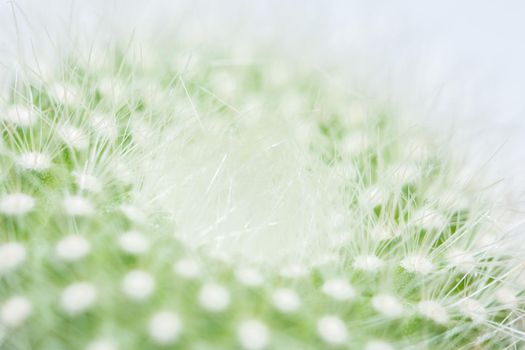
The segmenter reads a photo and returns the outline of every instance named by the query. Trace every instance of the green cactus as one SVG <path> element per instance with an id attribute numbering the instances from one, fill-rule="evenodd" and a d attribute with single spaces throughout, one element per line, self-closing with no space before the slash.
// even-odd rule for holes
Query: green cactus
<path id="1" fill-rule="evenodd" d="M 210 51 L 189 56 L 182 50 L 167 54 L 164 50 L 152 49 L 147 61 L 133 60 L 128 53 L 112 52 L 99 61 L 82 56 L 67 60 L 44 75 L 32 72 L 17 77 L 3 102 L 0 159 L 0 287 L 1 349 L 81 349 L 92 350 L 185 348 L 192 349 L 301 349 L 338 348 L 377 350 L 402 349 L 515 349 L 524 341 L 522 288 L 520 282 L 523 249 L 508 249 L 509 234 L 493 211 L 497 198 L 485 191 L 476 179 L 465 179 L 460 165 L 421 130 L 407 127 L 404 119 L 376 101 L 347 94 L 316 71 L 273 56 L 240 64 L 223 52 Z"/>

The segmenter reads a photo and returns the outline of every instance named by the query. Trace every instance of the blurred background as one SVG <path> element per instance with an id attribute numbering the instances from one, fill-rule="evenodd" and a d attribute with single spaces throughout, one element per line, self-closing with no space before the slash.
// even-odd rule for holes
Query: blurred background
<path id="1" fill-rule="evenodd" d="M 449 136 L 459 152 L 467 154 L 481 172 L 493 172 L 509 191 L 512 200 L 524 208 L 525 188 L 525 39 L 525 2 L 521 1 L 370 1 L 316 1 L 310 0 L 270 1 L 174 1 L 94 0 L 90 1 L 26 0 L 11 1 L 0 0 L 0 64 L 4 72 L 12 68 L 17 57 L 39 56 L 42 52 L 58 47 L 59 43 L 76 42 L 80 36 L 96 39 L 107 39 L 120 34 L 148 41 L 148 35 L 161 35 L 169 29 L 183 32 L 190 38 L 204 36 L 226 47 L 239 40 L 283 47 L 298 61 L 304 56 L 311 57 L 321 71 L 327 62 L 348 66 L 356 80 L 367 82 L 367 89 L 397 104 L 403 112 Z"/>

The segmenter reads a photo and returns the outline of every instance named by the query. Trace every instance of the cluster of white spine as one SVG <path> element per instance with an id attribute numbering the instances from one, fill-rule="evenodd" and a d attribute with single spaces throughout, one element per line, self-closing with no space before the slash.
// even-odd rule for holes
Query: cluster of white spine
<path id="1" fill-rule="evenodd" d="M 31 151 L 33 152 L 27 152 L 20 155 L 18 159 L 18 163 L 21 168 L 25 170 L 29 170 L 33 171 L 40 172 L 47 170 L 51 167 L 52 163 L 51 157 L 46 153 Z"/>
<path id="2" fill-rule="evenodd" d="M 334 345 L 340 345 L 344 344 L 348 341 L 349 337 L 346 325 L 344 323 L 339 317 L 332 315 L 327 315 L 320 318 L 317 322 L 317 331 L 322 340 L 329 344 Z"/>
<path id="3" fill-rule="evenodd" d="M 30 301 L 26 297 L 22 296 L 13 296 L 4 302 L 1 308 L 0 316 L 1 324 L 11 328 L 15 328 L 21 326 L 27 319 L 30 315 L 32 311 L 32 306 Z"/>
<path id="4" fill-rule="evenodd" d="M 100 137 L 106 140 L 111 141 L 115 140 L 118 134 L 118 127 L 116 119 L 112 116 L 99 113 L 96 113 L 91 116 L 90 121 L 91 119 L 91 125 L 96 134 Z"/>
<path id="5" fill-rule="evenodd" d="M 192 279 L 196 278 L 200 275 L 201 269 L 200 265 L 196 260 L 188 258 L 184 258 L 179 260 L 174 264 L 173 269 L 176 274 L 181 277 L 188 279 Z"/>
<path id="6" fill-rule="evenodd" d="M 150 273 L 142 270 L 134 270 L 127 273 L 124 278 L 122 282 L 122 290 L 126 296 L 133 300 L 139 301 L 143 301 L 147 299 L 151 296 L 154 291 L 155 287 L 155 281 L 153 277 Z"/>
<path id="7" fill-rule="evenodd" d="M 154 342 L 160 345 L 168 345 L 176 342 L 179 337 L 182 330 L 182 323 L 179 317 L 176 313 L 169 311 L 159 311 L 158 313 L 154 314 L 149 323 L 149 332 L 150 336 Z"/>
<path id="8" fill-rule="evenodd" d="M 487 320 L 487 311 L 483 305 L 477 300 L 471 298 L 467 298 L 462 300 L 459 306 L 460 312 L 464 315 L 469 318 L 476 323 L 481 323 Z"/>
<path id="9" fill-rule="evenodd" d="M 11 193 L 0 198 L 0 213 L 9 216 L 19 216 L 24 215 L 28 213 L 34 209 L 35 205 L 35 199 L 29 195 L 22 193 Z"/>
<path id="10" fill-rule="evenodd" d="M 353 299 L 355 297 L 356 293 L 354 289 L 346 280 L 339 278 L 335 278 L 326 281 L 322 287 L 322 291 L 327 295 L 332 298 L 339 301 L 344 301 Z"/>
<path id="11" fill-rule="evenodd" d="M 56 244 L 55 249 L 57 256 L 61 259 L 65 261 L 76 261 L 81 259 L 88 255 L 91 249 L 91 245 L 87 239 L 83 236 L 78 234 L 72 234 L 65 237 Z"/>
<path id="12" fill-rule="evenodd" d="M 95 287 L 90 283 L 86 282 L 78 282 L 68 286 L 62 291 L 60 303 L 62 310 L 66 313 L 70 315 L 76 315 L 84 312 L 88 310 L 95 304 L 97 297 L 97 291 Z"/>
<path id="13" fill-rule="evenodd" d="M 239 325 L 237 332 L 239 342 L 243 349 L 248 350 L 261 350 L 267 347 L 270 339 L 269 331 L 266 325 L 260 321 L 255 319 L 245 321 Z"/>
<path id="14" fill-rule="evenodd" d="M 449 321 L 449 317 L 447 311 L 442 305 L 435 301 L 429 300 L 425 301 L 422 301 L 418 303 L 417 307 L 420 314 L 425 317 L 433 321 L 438 324 L 445 324 Z"/>
<path id="15" fill-rule="evenodd" d="M 132 255 L 140 255 L 144 254 L 149 250 L 150 244 L 149 240 L 141 233 L 137 231 L 129 231 L 120 235 L 118 239 L 118 243 L 121 249 L 125 252 Z"/>
<path id="16" fill-rule="evenodd" d="M 378 294 L 372 298 L 372 305 L 375 310 L 386 317 L 391 318 L 397 318 L 403 315 L 403 307 L 396 297 L 386 294 Z"/>
<path id="17" fill-rule="evenodd" d="M 82 190 L 89 191 L 97 193 L 101 191 L 103 186 L 99 179 L 93 175 L 86 173 L 74 173 L 78 187 Z"/>
<path id="18" fill-rule="evenodd" d="M 31 109 L 25 106 L 21 105 L 12 105 L 7 108 L 7 110 L 3 116 L 4 122 L 10 123 L 18 127 L 29 127 L 35 124 L 38 120 L 38 115 Z"/>
<path id="19" fill-rule="evenodd" d="M 407 272 L 423 274 L 427 274 L 431 272 L 435 268 L 433 264 L 430 260 L 423 256 L 419 255 L 412 255 L 404 258 L 400 263 L 401 267 L 403 267 Z"/>
<path id="20" fill-rule="evenodd" d="M 81 129 L 68 124 L 64 124 L 57 127 L 57 133 L 60 138 L 65 145 L 71 148 L 76 150 L 83 151 L 87 149 L 89 145 L 89 138 L 87 134 Z"/>
<path id="21" fill-rule="evenodd" d="M 364 256 L 359 256 L 355 257 L 352 266 L 356 269 L 371 272 L 375 272 L 381 268 L 383 267 L 384 263 L 382 260 L 375 255 L 362 255 Z"/>
<path id="22" fill-rule="evenodd" d="M 275 290 L 272 294 L 272 302 L 275 308 L 284 313 L 289 313 L 297 311 L 301 307 L 301 302 L 299 297 L 296 292 L 290 289 L 282 288 Z"/>
<path id="23" fill-rule="evenodd" d="M 79 195 L 67 195 L 63 200 L 62 205 L 64 210 L 68 215 L 73 216 L 80 217 L 89 216 L 93 214 L 95 210 L 95 208 L 89 199 Z"/>
<path id="24" fill-rule="evenodd" d="M 248 287 L 252 287 L 252 288 L 261 286 L 264 282 L 264 278 L 256 269 L 243 267 L 236 270 L 235 275 L 237 280 L 242 284 Z"/>
<path id="25" fill-rule="evenodd" d="M 26 248 L 22 244 L 15 242 L 8 242 L 0 245 L 0 275 L 4 274 L 16 268 L 22 264 L 26 259 Z"/>
<path id="26" fill-rule="evenodd" d="M 220 312 L 225 310 L 229 306 L 230 302 L 230 294 L 228 290 L 224 287 L 220 285 L 213 283 L 208 283 L 203 285 L 199 293 L 198 297 L 199 303 L 203 309 L 212 312 Z"/>

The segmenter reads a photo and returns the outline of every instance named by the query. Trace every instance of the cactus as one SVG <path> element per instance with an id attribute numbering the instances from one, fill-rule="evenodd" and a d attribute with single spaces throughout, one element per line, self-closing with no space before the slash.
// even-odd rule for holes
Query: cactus
<path id="1" fill-rule="evenodd" d="M 115 49 L 104 56 L 73 56 L 44 73 L 27 71 L 17 77 L 2 102 L 2 135 L 0 153 L 0 348 L 5 349 L 75 349 L 98 350 L 135 349 L 304 349 L 337 348 L 376 350 L 403 349 L 517 349 L 525 338 L 522 316 L 524 291 L 520 284 L 522 250 L 510 247 L 511 235 L 494 211 L 497 194 L 488 193 L 477 178 L 465 178 L 464 168 L 423 130 L 411 127 L 389 107 L 374 100 L 347 94 L 318 72 L 271 55 L 243 64 L 227 59 L 229 52 L 206 51 L 189 57 L 183 49 L 168 53 L 158 48 L 149 50 L 147 60 L 136 60 L 132 54 Z"/>

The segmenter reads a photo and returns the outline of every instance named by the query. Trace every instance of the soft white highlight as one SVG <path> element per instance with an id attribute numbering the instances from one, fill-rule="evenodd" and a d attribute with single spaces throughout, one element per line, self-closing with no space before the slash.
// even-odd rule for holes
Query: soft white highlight
<path id="1" fill-rule="evenodd" d="M 21 326 L 27 319 L 30 315 L 32 311 L 32 306 L 30 301 L 26 297 L 22 296 L 13 296 L 4 302 L 1 308 L 0 315 L 1 323 L 6 326 L 11 328 L 15 328 Z"/>
<path id="2" fill-rule="evenodd" d="M 60 302 L 61 307 L 64 312 L 70 315 L 76 315 L 84 312 L 88 310 L 95 304 L 97 297 L 97 291 L 93 284 L 86 282 L 77 282 L 66 287 L 63 291 L 61 295 Z"/>
<path id="3" fill-rule="evenodd" d="M 118 243 L 120 248 L 125 252 L 132 255 L 141 255 L 145 253 L 149 250 L 150 245 L 150 241 L 141 233 L 137 231 L 129 231 L 122 234 L 118 237 Z"/>
<path id="4" fill-rule="evenodd" d="M 267 347 L 269 342 L 270 336 L 268 328 L 265 324 L 260 321 L 255 319 L 251 319 L 243 322 L 238 326 L 237 333 L 237 337 L 240 344 L 243 349 L 248 350 L 261 350 Z"/>
<path id="5" fill-rule="evenodd" d="M 335 278 L 326 281 L 323 285 L 322 288 L 323 293 L 336 300 L 341 301 L 350 300 L 354 298 L 356 293 L 354 289 L 345 279 L 339 278 Z"/>
<path id="6" fill-rule="evenodd" d="M 153 276 L 149 273 L 145 271 L 141 270 L 134 270 L 127 273 L 124 278 L 122 282 L 122 290 L 126 296 L 132 299 L 137 301 L 141 301 L 145 300 L 151 296 L 155 288 L 155 282 Z"/>
<path id="7" fill-rule="evenodd" d="M 94 213 L 95 209 L 93 205 L 90 200 L 82 196 L 76 195 L 66 196 L 63 200 L 62 204 L 65 211 L 68 215 L 81 217 L 84 216 L 89 216 Z"/>
<path id="8" fill-rule="evenodd" d="M 372 297 L 372 305 L 375 310 L 381 314 L 387 317 L 392 318 L 397 318 L 403 315 L 403 307 L 396 297 L 386 294 L 380 294 Z"/>
<path id="9" fill-rule="evenodd" d="M 469 318 L 474 322 L 479 323 L 486 321 L 487 317 L 487 311 L 481 302 L 475 299 L 468 298 L 461 301 L 459 305 L 459 309 L 461 313 L 465 316 Z"/>
<path id="10" fill-rule="evenodd" d="M 17 242 L 9 242 L 0 245 L 0 275 L 4 274 L 16 268 L 22 264 L 26 259 L 26 251 L 25 247 L 21 244 Z"/>
<path id="11" fill-rule="evenodd" d="M 66 261 L 76 261 L 81 259 L 88 255 L 91 249 L 91 245 L 89 241 L 83 236 L 79 234 L 73 234 L 65 237 L 56 244 L 55 249 L 56 254 L 59 259 Z"/>
<path id="12" fill-rule="evenodd" d="M 431 272 L 435 267 L 431 261 L 427 258 L 423 256 L 419 255 L 412 255 L 406 257 L 400 262 L 400 266 L 404 268 L 408 272 L 422 274 L 427 274 Z"/>
<path id="13" fill-rule="evenodd" d="M 419 313 L 426 318 L 435 322 L 439 324 L 445 324 L 448 322 L 449 318 L 448 314 L 445 308 L 439 303 L 435 301 L 429 300 L 425 300 L 427 301 L 422 301 L 418 303 L 417 308 Z"/>
<path id="14" fill-rule="evenodd" d="M 275 308 L 280 311 L 284 313 L 289 313 L 297 311 L 301 307 L 301 302 L 299 297 L 296 292 L 291 289 L 284 288 L 280 288 L 275 290 L 272 294 L 272 302 Z"/>
<path id="15" fill-rule="evenodd" d="M 156 343 L 160 345 L 166 345 L 171 344 L 177 341 L 182 330 L 182 323 L 178 315 L 171 311 L 161 311 L 155 314 L 154 314 L 149 323 L 148 329 L 151 339 Z"/>
<path id="16" fill-rule="evenodd" d="M 374 255 L 362 255 L 364 256 L 359 256 L 355 257 L 352 266 L 356 269 L 371 272 L 375 272 L 381 268 L 382 266 L 383 268 L 384 263 L 381 259 Z"/>
<path id="17" fill-rule="evenodd" d="M 201 269 L 200 265 L 198 261 L 190 258 L 183 258 L 176 262 L 173 267 L 174 272 L 179 276 L 188 279 L 192 279 L 196 278 L 200 275 Z"/>
<path id="18" fill-rule="evenodd" d="M 229 306 L 230 302 L 230 294 L 228 290 L 224 287 L 220 285 L 213 283 L 208 283 L 203 285 L 199 293 L 198 298 L 199 303 L 203 309 L 212 312 L 218 312 L 223 311 Z"/>
<path id="19" fill-rule="evenodd" d="M 29 108 L 25 106 L 19 105 L 13 105 L 8 107 L 3 117 L 4 122 L 10 123 L 16 126 L 21 127 L 29 127 L 35 124 L 38 120 L 38 116 L 34 111 Z"/>
<path id="20" fill-rule="evenodd" d="M 21 168 L 25 170 L 30 170 L 34 171 L 39 172 L 47 170 L 51 167 L 52 162 L 51 158 L 48 154 L 39 152 L 28 152 L 20 155 L 18 159 L 18 163 Z"/>
<path id="21" fill-rule="evenodd" d="M 0 200 L 0 213 L 10 216 L 20 216 L 28 213 L 34 209 L 35 205 L 35 199 L 29 195 L 22 193 L 12 193 L 3 196 Z"/>
<path id="22" fill-rule="evenodd" d="M 327 315 L 320 318 L 317 322 L 317 331 L 322 340 L 331 345 L 341 345 L 347 342 L 349 337 L 348 332 L 346 326 L 340 318 L 336 316 L 332 315 Z"/>

